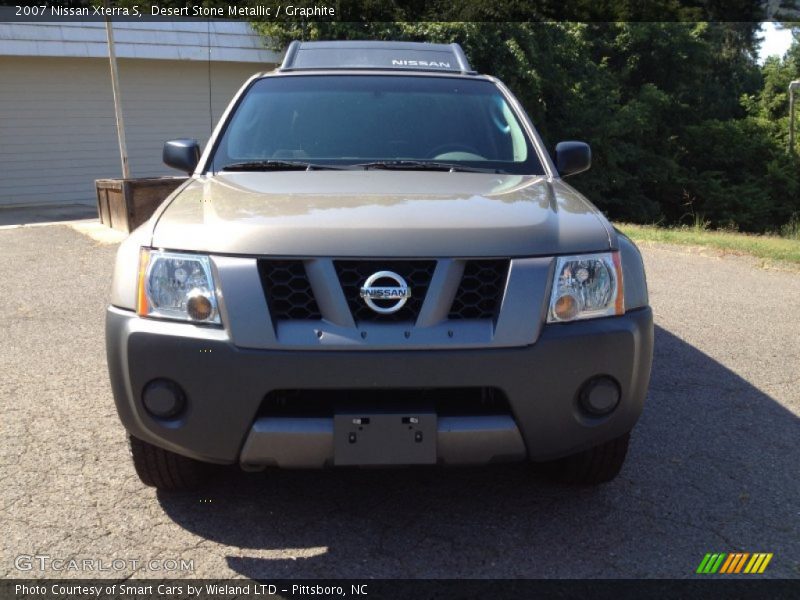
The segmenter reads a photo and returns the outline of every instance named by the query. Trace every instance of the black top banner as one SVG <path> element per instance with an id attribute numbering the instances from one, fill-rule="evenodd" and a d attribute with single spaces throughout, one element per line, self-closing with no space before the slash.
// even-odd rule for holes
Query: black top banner
<path id="1" fill-rule="evenodd" d="M 144 2 L 135 0 L 119 0 L 105 3 L 101 0 L 29 1 L 21 2 L 0 1 L 0 20 L 7 22 L 43 21 L 52 22 L 75 20 L 79 21 L 111 19 L 116 21 L 139 20 L 230 19 L 259 21 L 425 22 L 442 21 L 509 22 L 550 21 L 598 22 L 638 21 L 642 22 L 681 21 L 755 22 L 769 20 L 800 20 L 800 0 L 784 0 L 777 2 L 762 0 L 619 0 L 612 2 L 592 0 L 510 0 L 500 3 L 493 3 L 482 0 L 299 0 L 251 0 L 244 2 L 221 2 L 213 0 Z"/>

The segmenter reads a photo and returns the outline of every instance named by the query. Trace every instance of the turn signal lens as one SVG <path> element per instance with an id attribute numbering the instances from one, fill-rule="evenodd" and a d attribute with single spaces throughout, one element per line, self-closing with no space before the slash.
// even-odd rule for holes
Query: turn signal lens
<path id="1" fill-rule="evenodd" d="M 140 253 L 140 259 L 138 275 L 137 294 L 137 314 L 140 316 L 145 316 L 148 314 L 149 310 L 145 288 L 145 281 L 149 260 L 149 249 L 145 248 L 141 248 Z"/>

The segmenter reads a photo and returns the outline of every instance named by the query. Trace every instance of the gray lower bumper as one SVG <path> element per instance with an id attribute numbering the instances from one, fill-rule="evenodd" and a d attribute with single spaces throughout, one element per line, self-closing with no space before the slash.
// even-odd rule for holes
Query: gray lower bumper
<path id="1" fill-rule="evenodd" d="M 256 469 L 263 466 L 272 466 L 296 468 L 319 468 L 334 464 L 334 418 L 261 418 L 256 420 L 245 442 L 240 459 L 242 466 L 247 469 Z M 508 415 L 442 417 L 438 419 L 436 442 L 437 463 L 448 465 L 472 465 L 523 460 L 526 456 L 526 449 L 520 433 L 512 417 Z"/>
<path id="2" fill-rule="evenodd" d="M 265 395 L 272 390 L 492 387 L 502 390 L 507 398 L 513 422 L 530 460 L 549 460 L 594 446 L 631 431 L 641 413 L 649 381 L 653 340 L 652 311 L 648 308 L 633 310 L 623 316 L 544 327 L 536 343 L 525 347 L 464 350 L 362 351 L 296 351 L 244 350 L 233 345 L 224 330 L 138 318 L 132 312 L 110 308 L 107 314 L 107 353 L 111 382 L 118 413 L 126 429 L 136 437 L 181 454 L 210 462 L 235 464 L 252 456 L 258 464 L 325 464 L 329 457 L 324 433 L 289 435 L 283 426 L 269 435 L 297 440 L 279 452 L 276 443 L 268 443 L 258 413 Z M 437 456 L 444 462 L 488 462 L 502 456 L 520 456 L 519 448 L 510 432 L 490 436 L 491 428 L 479 424 L 471 433 L 466 425 L 437 436 Z M 140 399 L 145 385 L 156 378 L 168 378 L 178 383 L 186 393 L 189 408 L 178 421 L 164 422 L 147 414 Z M 586 379 L 605 374 L 619 382 L 623 398 L 614 412 L 602 418 L 588 417 L 578 409 L 577 392 Z M 376 410 L 380 410 L 380 399 L 376 397 Z"/>

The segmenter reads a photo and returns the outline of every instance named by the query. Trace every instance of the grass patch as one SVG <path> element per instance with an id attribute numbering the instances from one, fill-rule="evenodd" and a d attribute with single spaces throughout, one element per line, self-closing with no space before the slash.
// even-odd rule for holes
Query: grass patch
<path id="1" fill-rule="evenodd" d="M 698 227 L 665 228 L 647 225 L 615 224 L 618 229 L 635 241 L 647 241 L 683 245 L 709 247 L 724 251 L 750 255 L 764 259 L 800 264 L 800 239 L 788 239 L 783 237 L 767 235 L 756 235 L 722 231 L 713 231 Z"/>

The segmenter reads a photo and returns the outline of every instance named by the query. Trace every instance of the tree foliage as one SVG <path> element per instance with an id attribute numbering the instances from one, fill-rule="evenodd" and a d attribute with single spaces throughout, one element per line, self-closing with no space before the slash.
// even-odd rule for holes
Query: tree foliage
<path id="1" fill-rule="evenodd" d="M 800 45 L 797 41 L 784 59 L 769 59 L 761 69 L 757 63 L 758 22 L 665 22 L 415 22 L 389 19 L 382 21 L 299 23 L 263 22 L 255 24 L 276 49 L 282 49 L 293 39 L 378 39 L 461 43 L 476 70 L 498 76 L 519 97 L 549 148 L 562 139 L 583 139 L 593 146 L 594 165 L 591 171 L 576 177 L 573 183 L 613 218 L 638 222 L 679 223 L 699 219 L 719 227 L 736 227 L 746 231 L 773 231 L 800 211 L 800 162 L 787 153 L 788 111 L 787 88 L 790 80 L 800 78 Z M 363 1 L 368 13 L 379 5 L 386 16 L 408 17 L 400 3 Z M 713 3 L 706 2 L 698 9 L 705 16 Z M 486 16 L 490 4 L 484 3 L 479 13 Z M 642 3 L 617 3 L 622 7 L 636 7 Z"/>

